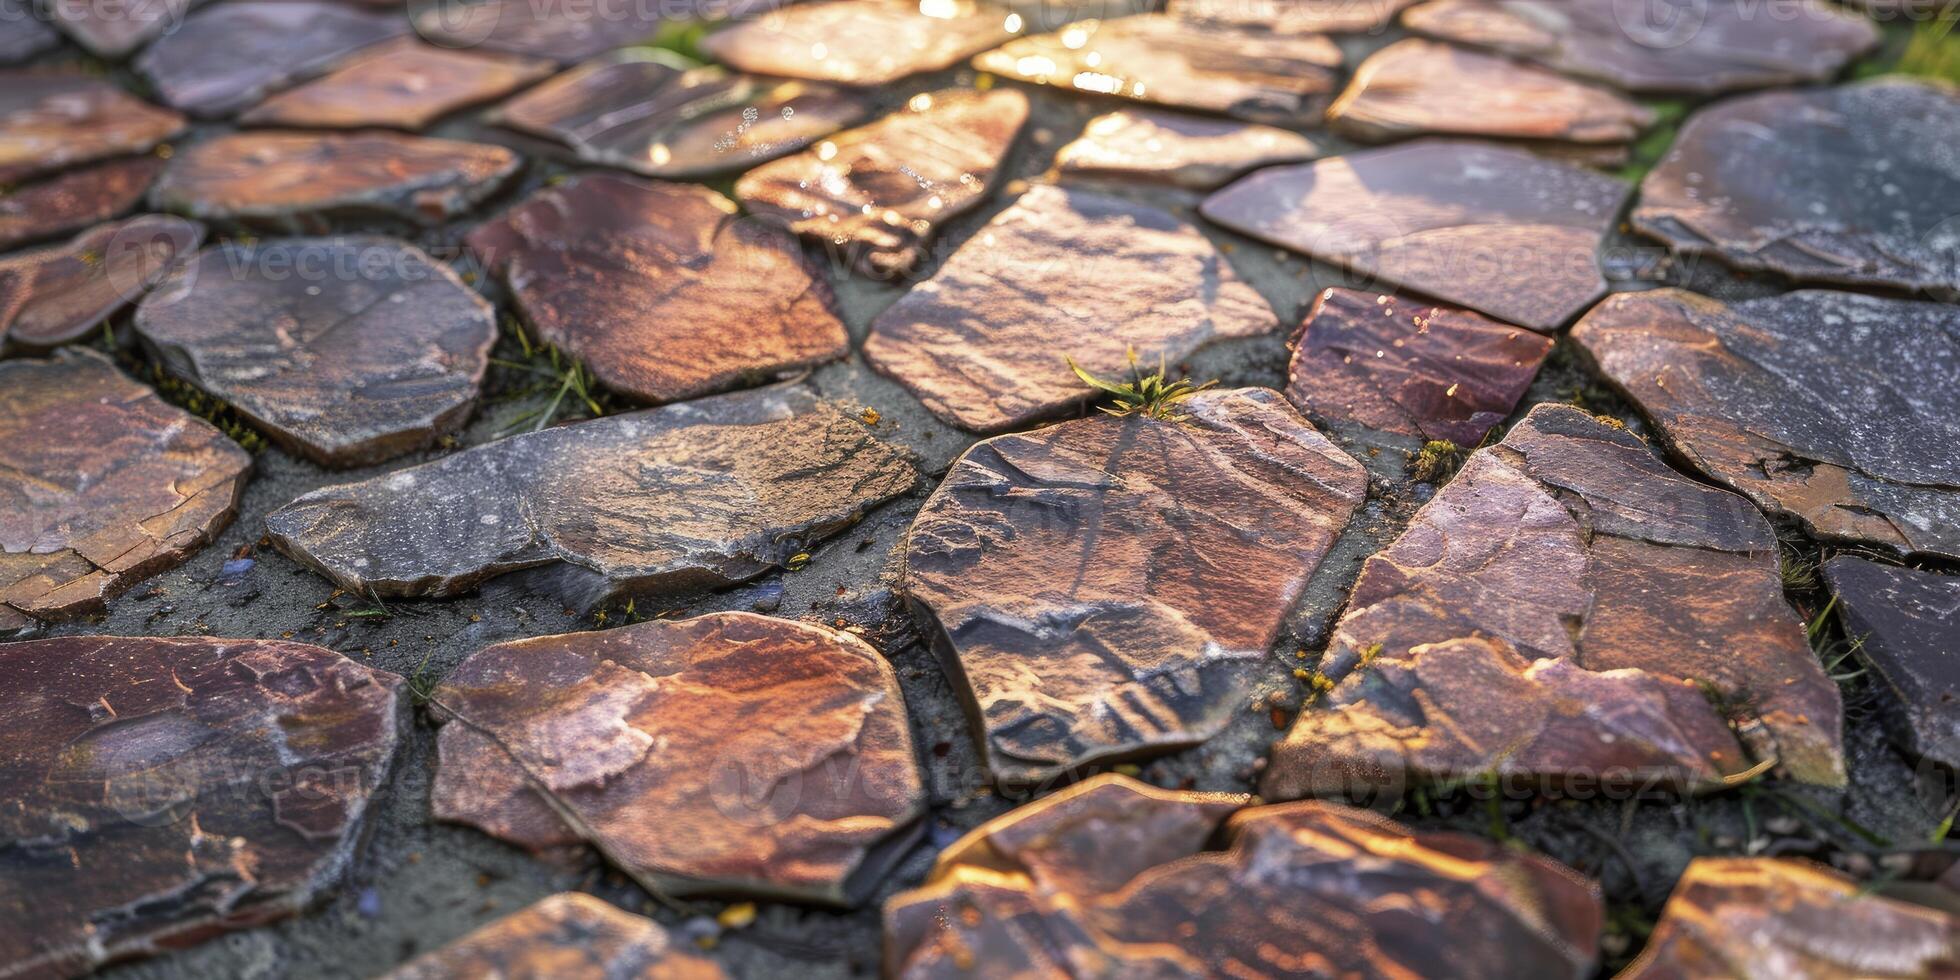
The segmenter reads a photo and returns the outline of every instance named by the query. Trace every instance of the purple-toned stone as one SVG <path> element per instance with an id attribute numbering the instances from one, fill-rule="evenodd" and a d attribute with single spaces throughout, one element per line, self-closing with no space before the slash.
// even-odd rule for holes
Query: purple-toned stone
<path id="1" fill-rule="evenodd" d="M 118 159 L 47 177 L 0 195 L 0 250 L 71 232 L 120 216 L 137 206 L 165 165 L 157 156 L 144 155 Z"/>
<path id="2" fill-rule="evenodd" d="M 102 79 L 79 74 L 40 70 L 0 71 L 0 184 L 11 184 L 30 177 L 109 157 L 145 152 L 183 131 L 186 122 L 180 114 L 145 103 Z"/>
<path id="3" fill-rule="evenodd" d="M 1059 149 L 1056 160 L 1060 174 L 1166 184 L 1198 191 L 1212 190 L 1249 170 L 1275 164 L 1308 161 L 1323 155 L 1319 146 L 1303 135 L 1271 126 L 1146 109 L 1122 109 L 1090 120 L 1081 137 Z"/>
<path id="4" fill-rule="evenodd" d="M 415 8 L 414 31 L 424 40 L 439 47 L 461 50 L 479 49 L 547 59 L 566 65 L 651 39 L 660 29 L 662 4 L 645 2 L 583 3 L 572 0 L 483 0 L 479 2 L 434 4 Z M 729 16 L 739 15 L 739 10 L 729 10 Z"/>
<path id="5" fill-rule="evenodd" d="M 942 70 L 1013 37 L 1008 12 L 1003 7 L 974 0 L 827 0 L 788 6 L 710 34 L 700 43 L 703 50 L 716 61 L 740 71 L 864 86 L 886 84 L 917 73 Z"/>
<path id="6" fill-rule="evenodd" d="M 449 113 L 497 99 L 552 74 L 556 66 L 547 60 L 488 52 L 450 51 L 407 38 L 375 46 L 356 55 L 352 62 L 321 78 L 275 96 L 242 115 L 239 122 L 246 125 L 341 129 L 371 126 L 420 131 Z"/>
<path id="7" fill-rule="evenodd" d="M 1838 599 L 1837 609 L 1847 635 L 1857 643 L 1861 656 L 1875 668 L 1878 680 L 1891 699 L 1900 723 L 1894 726 L 1896 740 L 1911 754 L 1960 770 L 1960 630 L 1960 578 L 1879 563 L 1848 555 L 1833 558 L 1823 565 L 1825 579 Z"/>
<path id="8" fill-rule="evenodd" d="M 1287 34 L 1356 33 L 1378 33 L 1390 25 L 1396 14 L 1416 0 L 1169 0 L 1166 13 L 1189 21 L 1214 22 Z"/>
<path id="9" fill-rule="evenodd" d="M 198 117 L 229 116 L 302 79 L 325 70 L 360 49 L 406 33 L 409 24 L 398 12 L 372 11 L 335 0 L 232 0 L 197 10 L 178 27 L 149 46 L 132 64 L 166 103 Z"/>
<path id="10" fill-rule="evenodd" d="M 180 25 L 191 8 L 205 0 L 120 0 L 111 4 L 98 0 L 32 0 L 38 7 L 46 11 L 54 24 L 91 53 L 103 58 L 121 59 L 157 36 Z"/>
<path id="11" fill-rule="evenodd" d="M 630 967 L 634 977 L 650 980 L 727 980 L 727 975 L 716 963 L 700 955 L 653 920 L 623 910 L 584 893 L 567 892 L 552 895 L 385 974 L 382 980 L 457 980 L 464 977 L 526 978 L 530 980 L 623 980 L 622 967 Z"/>
<path id="12" fill-rule="evenodd" d="M 92 228 L 63 245 L 0 258 L 0 269 L 16 273 L 0 284 L 0 351 L 44 351 L 82 339 L 141 296 L 202 242 L 205 230 L 201 224 L 168 215 L 144 215 Z"/>
<path id="13" fill-rule="evenodd" d="M 34 14 L 32 0 L 0 0 L 0 65 L 11 64 L 27 60 L 60 44 L 60 34 Z"/>

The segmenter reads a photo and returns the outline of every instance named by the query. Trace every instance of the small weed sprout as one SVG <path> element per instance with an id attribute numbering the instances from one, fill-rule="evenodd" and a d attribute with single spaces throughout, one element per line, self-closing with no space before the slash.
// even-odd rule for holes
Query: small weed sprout
<path id="1" fill-rule="evenodd" d="M 1409 471 L 1412 478 L 1418 482 L 1427 483 L 1438 483 L 1446 480 L 1458 470 L 1464 461 L 1464 451 L 1453 442 L 1446 440 L 1430 440 L 1424 444 L 1419 452 L 1414 455 Z"/>
<path id="2" fill-rule="evenodd" d="M 1070 357 L 1065 357 L 1068 366 L 1084 383 L 1107 395 L 1114 404 L 1098 406 L 1102 412 L 1114 416 L 1140 415 L 1155 420 L 1177 422 L 1189 417 L 1177 410 L 1178 405 L 1191 397 L 1217 385 L 1216 380 L 1198 384 L 1182 378 L 1166 382 L 1166 366 L 1161 357 L 1157 370 L 1149 375 L 1143 372 L 1136 352 L 1132 349 L 1126 353 L 1132 377 L 1128 383 L 1115 383 L 1103 380 L 1081 367 Z"/>

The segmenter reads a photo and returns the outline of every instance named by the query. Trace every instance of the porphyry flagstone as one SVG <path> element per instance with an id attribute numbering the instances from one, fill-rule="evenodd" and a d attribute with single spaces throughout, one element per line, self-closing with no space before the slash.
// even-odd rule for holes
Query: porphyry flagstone
<path id="1" fill-rule="evenodd" d="M 917 73 L 944 69 L 1010 38 L 1015 32 L 1006 25 L 1019 22 L 1001 6 L 968 0 L 827 0 L 780 7 L 706 36 L 700 46 L 714 60 L 744 72 L 869 86 L 889 83 Z"/>
<path id="2" fill-rule="evenodd" d="M 626 911 L 584 893 L 566 892 L 547 897 L 384 975 L 384 980 L 455 980 L 466 977 L 553 980 L 725 980 L 727 974 L 712 960 L 700 955 L 653 920 Z"/>
<path id="3" fill-rule="evenodd" d="M 983 441 L 964 455 L 920 512 L 908 536 L 904 590 L 932 627 L 938 652 L 967 699 L 987 763 L 999 779 L 1035 780 L 1203 742 L 1238 715 L 1286 613 L 1365 495 L 1366 472 L 1268 389 L 1202 393 L 1177 406 L 1184 420 L 1092 417 Z"/>
<path id="4" fill-rule="evenodd" d="M 267 531 L 282 550 L 353 592 L 384 596 L 455 596 L 503 573 L 532 569 L 530 584 L 588 607 L 612 597 L 744 582 L 781 566 L 805 548 L 841 531 L 868 509 L 912 489 L 919 476 L 906 454 L 874 438 L 865 425 L 824 404 L 803 387 L 777 387 L 685 403 L 519 435 L 369 480 L 311 491 L 267 516 Z"/>
<path id="5" fill-rule="evenodd" d="M 151 105 L 98 78 L 73 73 L 38 70 L 0 71 L 0 184 L 11 184 L 32 176 L 119 155 L 145 152 L 183 131 L 187 122 L 178 113 Z"/>
<path id="6" fill-rule="evenodd" d="M 1360 141 L 1379 142 L 1428 134 L 1589 144 L 1625 144 L 1654 122 L 1652 111 L 1608 89 L 1497 56 L 1411 37 L 1373 53 L 1358 67 L 1347 88 L 1328 110 L 1329 126 L 1340 134 Z"/>
<path id="7" fill-rule="evenodd" d="M 432 44 L 454 50 L 480 49 L 548 59 L 566 65 L 653 38 L 661 26 L 662 4 L 641 2 L 598 4 L 535 0 L 483 0 L 479 2 L 431 5 L 415 8 L 414 28 L 417 35 Z M 715 6 L 727 11 L 728 3 Z"/>
<path id="8" fill-rule="evenodd" d="M 68 637 L 0 645 L 0 684 L 9 707 L 0 721 L 0 790 L 9 802 L 0 817 L 0 972 L 10 976 L 78 976 L 106 962 L 180 948 L 227 930 L 249 928 L 298 911 L 335 886 L 351 859 L 369 800 L 387 775 L 405 718 L 401 679 L 317 646 L 270 640 L 187 638 Z"/>
<path id="9" fill-rule="evenodd" d="M 911 269 L 921 258 L 942 224 L 976 207 L 991 192 L 1005 158 L 1027 120 L 1030 105 L 1022 92 L 1004 88 L 985 92 L 952 90 L 914 95 L 906 107 L 868 125 L 836 135 L 799 154 L 769 163 L 745 174 L 735 185 L 735 195 L 750 213 L 782 221 L 799 234 L 827 242 L 845 251 L 860 270 L 885 279 Z"/>
<path id="10" fill-rule="evenodd" d="M 1258 335 L 1278 326 L 1273 313 L 1198 229 L 1160 208 L 1100 194 L 1038 184 L 994 218 L 939 267 L 933 278 L 916 286 L 875 320 L 862 352 L 871 366 L 901 383 L 941 419 L 973 431 L 995 432 L 1060 411 L 1093 395 L 1069 369 L 1065 356 L 1103 377 L 1126 372 L 1131 349 L 1150 362 L 1179 360 L 1212 339 Z"/>
<path id="11" fill-rule="evenodd" d="M 182 259 L 195 252 L 206 231 L 199 223 L 167 215 L 144 215 L 98 226 L 61 245 L 0 258 L 0 270 L 15 273 L 0 284 L 0 352 L 44 351 L 87 337 L 112 316 L 136 301 Z"/>
<path id="12" fill-rule="evenodd" d="M 1953 217 L 1953 202 L 1960 199 L 1960 90 L 1940 82 L 1888 77 L 1831 88 L 1766 93 L 1722 101 L 1692 115 L 1667 154 L 1643 181 L 1631 225 L 1684 254 L 1713 256 L 1738 269 L 1774 271 L 1797 281 L 1926 290 L 1946 298 L 1960 298 L 1960 221 Z"/>
<path id="13" fill-rule="evenodd" d="M 1604 914 L 1598 886 L 1551 859 L 1462 834 L 1416 831 L 1373 813 L 1318 801 L 1254 807 L 1246 796 L 1160 790 L 1118 776 L 1099 776 L 1012 811 L 972 831 L 942 852 L 924 885 L 895 895 L 885 906 L 887 972 L 900 978 L 1075 975 L 1085 963 L 1104 976 L 1164 976 L 1581 977 L 1595 967 Z M 1207 849 L 1213 837 L 1222 837 L 1224 849 Z"/>
<path id="14" fill-rule="evenodd" d="M 335 217 L 390 217 L 432 226 L 464 213 L 498 190 L 523 165 L 520 157 L 503 147 L 374 131 L 341 134 L 265 131 L 229 134 L 198 142 L 177 153 L 150 195 L 155 206 L 208 220 L 229 219 L 295 233 L 321 229 Z"/>
<path id="15" fill-rule="evenodd" d="M 392 238 L 352 237 L 232 243 L 208 250 L 147 296 L 135 315 L 135 331 L 168 372 L 227 402 L 287 450 L 329 466 L 368 465 L 427 445 L 460 425 L 474 407 L 497 333 L 494 307 L 421 250 Z"/>
<path id="16" fill-rule="evenodd" d="M 150 154 L 116 159 L 38 180 L 0 195 L 0 250 L 74 231 L 123 215 L 137 206 L 165 165 L 163 160 Z"/>
<path id="17" fill-rule="evenodd" d="M 179 25 L 191 7 L 203 0 L 123 0 L 117 3 L 104 3 L 99 0 L 32 0 L 36 5 L 47 12 L 52 22 L 91 53 L 103 58 L 121 59 L 160 34 Z"/>
<path id="18" fill-rule="evenodd" d="M 1249 170 L 1274 164 L 1311 160 L 1321 155 L 1320 147 L 1303 135 L 1269 126 L 1144 109 L 1122 109 L 1090 120 L 1080 137 L 1059 149 L 1055 163 L 1063 176 L 1107 177 L 1167 184 L 1194 190 L 1210 190 Z"/>
<path id="19" fill-rule="evenodd" d="M 1915 755 L 1960 770 L 1960 578 L 1882 564 L 1849 555 L 1834 557 L 1823 565 L 1824 578 L 1836 596 L 1838 613 L 1846 634 L 1877 672 L 1879 682 L 1890 695 L 1902 724 L 1895 726 L 1898 743 Z"/>
<path id="20" fill-rule="evenodd" d="M 1868 887 L 1809 861 L 1763 857 L 1730 858 L 1702 857 L 1691 862 L 1677 884 L 1641 956 L 1618 979 L 1637 980 L 1707 976 L 1795 976 L 1849 980 L 1855 977 L 1932 978 L 1947 975 L 1960 952 L 1960 923 L 1939 910 L 1871 894 Z"/>
<path id="21" fill-rule="evenodd" d="M 1806 290 L 1729 305 L 1679 289 L 1610 296 L 1574 326 L 1573 338 L 1691 464 L 1774 513 L 1796 516 L 1819 537 L 1870 542 L 1899 551 L 1960 557 L 1960 474 L 1953 448 L 1960 443 L 1960 311 L 1955 306 L 1822 290 Z"/>
<path id="22" fill-rule="evenodd" d="M 1597 250 L 1613 227 L 1629 189 L 1619 180 L 1513 149 L 1475 142 L 1431 139 L 1252 173 L 1208 198 L 1200 208 L 1205 217 L 1236 231 L 1535 330 L 1553 331 L 1605 293 L 1607 285 L 1599 269 Z"/>
<path id="23" fill-rule="evenodd" d="M 735 204 L 709 188 L 592 173 L 540 191 L 503 216 L 472 231 L 466 241 L 479 260 L 506 280 L 519 312 L 541 338 L 584 362 L 603 385 L 649 402 L 669 402 L 713 393 L 848 355 L 850 338 L 834 309 L 829 285 L 806 259 L 792 234 L 771 223 L 737 218 Z"/>
<path id="24" fill-rule="evenodd" d="M 1342 64 L 1341 50 L 1323 35 L 1279 34 L 1227 24 L 1181 20 L 1167 15 L 1145 14 L 1114 19 L 1078 21 L 1050 34 L 1019 38 L 972 59 L 975 68 L 1023 81 L 1266 122 L 1311 123 L 1317 119 L 1336 86 L 1335 70 Z"/>
<path id="25" fill-rule="evenodd" d="M 443 722 L 432 802 L 436 818 L 467 823 L 532 850 L 585 842 L 655 893 L 756 895 L 840 904 L 855 903 L 909 843 L 926 799 L 896 674 L 877 651 L 853 635 L 818 625 L 734 612 L 496 644 L 469 656 L 436 690 L 431 701 Z"/>
<path id="26" fill-rule="evenodd" d="M 212 426 L 161 401 L 154 392 L 119 373 L 106 358 L 91 351 L 62 350 L 48 360 L 0 360 L 0 446 L 6 447 L 7 466 L 0 474 L 0 629 L 26 625 L 21 617 L 64 618 L 99 611 L 107 599 L 141 579 L 175 565 L 220 532 L 230 521 L 251 464 L 250 457 Z"/>
<path id="27" fill-rule="evenodd" d="M 397 12 L 368 10 L 336 0 L 232 0 L 200 9 L 148 47 L 132 64 L 153 85 L 163 102 L 199 117 L 228 116 L 301 79 L 327 69 L 358 50 L 408 32 L 408 21 Z"/>
<path id="28" fill-rule="evenodd" d="M 350 63 L 320 78 L 276 95 L 243 114 L 239 121 L 247 125 L 342 129 L 371 126 L 419 131 L 452 112 L 496 99 L 552 74 L 556 66 L 547 60 L 489 52 L 444 50 L 409 38 L 375 46 L 354 56 Z"/>
<path id="29" fill-rule="evenodd" d="M 1304 412 L 1326 420 L 1358 424 L 1383 432 L 1452 442 L 1461 447 L 1477 446 L 1490 429 L 1513 411 L 1554 345 L 1552 338 L 1459 309 L 1418 303 L 1386 295 L 1332 287 L 1320 294 L 1289 346 L 1293 349 L 1286 397 Z"/>
<path id="30" fill-rule="evenodd" d="M 1395 15 L 1415 0 L 1170 0 L 1165 12 L 1185 20 L 1221 22 L 1283 33 L 1377 33 L 1389 25 Z"/>
<path id="31" fill-rule="evenodd" d="M 1632 6 L 1621 0 L 1432 0 L 1404 11 L 1401 22 L 1416 33 L 1525 58 L 1567 74 L 1599 80 L 1636 93 L 1713 95 L 1737 89 L 1826 81 L 1879 42 L 1878 32 L 1868 19 L 1810 0 L 1793 0 L 1772 13 L 1746 0 L 1718 0 L 1690 3 L 1675 0 L 1652 7 Z"/>
<path id="32" fill-rule="evenodd" d="M 743 169 L 795 151 L 868 115 L 871 107 L 862 95 L 822 83 L 775 81 L 728 73 L 718 68 L 677 69 L 663 53 L 637 49 L 614 53 L 557 76 L 506 104 L 496 117 L 501 124 L 565 144 L 582 161 L 625 169 L 648 176 L 682 178 Z"/>
<path id="33" fill-rule="evenodd" d="M 1632 434 L 1565 405 L 1542 404 L 1493 446 L 1477 452 L 1387 549 L 1367 559 L 1319 671 L 1334 684 L 1325 705 L 1306 708 L 1274 751 L 1261 790 L 1270 799 L 1493 775 L 1534 785 L 1661 786 L 1694 792 L 1729 785 L 1773 763 L 1795 780 L 1837 786 L 1845 781 L 1839 692 L 1808 646 L 1802 621 L 1784 600 L 1774 532 L 1747 500 L 1677 475 Z"/>
<path id="34" fill-rule="evenodd" d="M 0 65 L 11 64 L 26 60 L 53 48 L 60 43 L 60 36 L 56 30 L 33 14 L 31 0 L 0 0 Z"/>

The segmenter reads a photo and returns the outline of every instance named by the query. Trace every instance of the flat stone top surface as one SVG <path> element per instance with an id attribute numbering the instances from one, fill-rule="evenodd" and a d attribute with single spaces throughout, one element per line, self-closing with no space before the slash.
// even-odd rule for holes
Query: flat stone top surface
<path id="1" fill-rule="evenodd" d="M 708 35 L 700 45 L 710 57 L 734 68 L 755 73 L 869 86 L 886 83 L 917 73 L 946 68 L 1012 37 L 1008 9 L 973 0 L 825 0 L 787 6 Z"/>
<path id="2" fill-rule="evenodd" d="M 1960 593 L 1960 577 L 1889 565 L 1843 554 L 1824 563 L 1823 576 L 1838 600 L 1838 613 L 1847 637 L 1859 642 L 1860 657 L 1877 669 L 1902 724 L 1894 725 L 1894 737 L 1916 756 L 1951 767 L 1960 767 L 1960 714 L 1953 706 L 1960 701 Z"/>
<path id="3" fill-rule="evenodd" d="M 123 154 L 145 152 L 184 130 L 187 121 L 178 113 L 146 103 L 102 79 L 79 74 L 44 70 L 0 71 L 0 183 L 10 183 L 77 164 Z"/>
<path id="4" fill-rule="evenodd" d="M 1503 58 L 1451 45 L 1409 37 L 1374 53 L 1358 66 L 1350 83 L 1328 111 L 1329 127 L 1351 138 L 1375 143 L 1427 133 L 1505 139 L 1549 140 L 1588 144 L 1629 142 L 1654 121 L 1652 111 L 1608 89 Z"/>
<path id="5" fill-rule="evenodd" d="M 113 5 L 87 2 L 83 0 L 61 0 L 43 6 L 53 24 L 87 50 L 102 58 L 119 59 L 133 52 L 158 35 L 180 24 L 188 11 L 201 0 L 131 0 Z"/>
<path id="6" fill-rule="evenodd" d="M 143 215 L 91 228 L 61 245 L 0 258 L 0 344 L 0 351 L 43 352 L 90 336 L 138 298 L 179 261 L 195 252 L 207 230 L 199 223 L 167 215 Z"/>
<path id="7" fill-rule="evenodd" d="M 119 158 L 47 176 L 0 195 L 0 251 L 85 228 L 128 212 L 143 200 L 152 182 L 162 171 L 166 162 L 153 155 Z"/>
<path id="8" fill-rule="evenodd" d="M 470 975 L 561 980 L 617 980 L 621 964 L 630 964 L 638 976 L 654 980 L 726 980 L 727 972 L 654 921 L 622 910 L 584 892 L 557 893 L 483 927 L 436 951 L 430 952 L 385 975 L 385 980 L 449 980 Z"/>
<path id="9" fill-rule="evenodd" d="M 356 128 L 368 126 L 421 130 L 450 112 L 498 98 L 550 75 L 556 68 L 549 60 L 488 52 L 449 50 L 406 38 L 369 47 L 353 56 L 350 63 L 318 79 L 274 96 L 240 116 L 241 124 L 303 128 Z"/>
<path id="10" fill-rule="evenodd" d="M 1166 183 L 1195 190 L 1210 190 L 1251 169 L 1272 164 L 1310 160 L 1323 154 L 1318 144 L 1300 134 L 1270 126 L 1145 109 L 1124 109 L 1094 118 L 1086 125 L 1082 136 L 1060 148 L 1055 161 L 1062 174 Z"/>
<path id="11" fill-rule="evenodd" d="M 407 33 L 409 24 L 399 13 L 369 10 L 337 0 L 232 0 L 203 7 L 147 48 L 132 64 L 156 88 L 162 101 L 198 117 L 231 115 L 306 76 L 322 71 L 365 47 Z"/>
<path id="12" fill-rule="evenodd" d="M 440 47 L 463 50 L 476 48 L 554 60 L 562 66 L 651 39 L 660 30 L 662 6 L 646 3 L 587 4 L 533 0 L 475 0 L 461 3 L 432 5 L 413 9 L 415 34 Z M 740 15 L 743 3 L 721 5 L 729 15 Z"/>
<path id="13" fill-rule="evenodd" d="M 1168 14 L 1190 21 L 1213 21 L 1251 27 L 1282 33 L 1377 33 L 1389 26 L 1395 15 L 1415 0 L 1169 0 L 1165 9 Z"/>

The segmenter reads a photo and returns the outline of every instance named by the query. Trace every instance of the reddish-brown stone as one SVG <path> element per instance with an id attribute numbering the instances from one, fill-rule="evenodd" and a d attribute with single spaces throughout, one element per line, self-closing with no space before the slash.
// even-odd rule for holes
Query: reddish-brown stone
<path id="1" fill-rule="evenodd" d="M 65 72 L 18 70 L 0 72 L 0 184 L 10 184 L 38 174 L 62 170 L 73 165 L 126 154 L 145 152 L 183 131 L 187 122 L 180 114 L 148 104 L 100 78 Z"/>
<path id="2" fill-rule="evenodd" d="M 1012 37 L 1004 8 L 975 0 L 945 0 L 924 4 L 916 0 L 829 0 L 783 7 L 708 35 L 700 46 L 714 60 L 741 71 L 864 86 L 886 84 L 916 73 L 942 70 Z"/>
<path id="3" fill-rule="evenodd" d="M 1283 33 L 1377 33 L 1387 27 L 1398 12 L 1415 0 L 1168 0 L 1167 13 L 1186 20 L 1220 22 Z"/>
<path id="4" fill-rule="evenodd" d="M 46 11 L 54 24 L 92 53 L 103 58 L 120 59 L 167 30 L 180 24 L 191 7 L 204 0 L 126 0 L 113 4 L 90 0 L 35 0 L 35 6 Z"/>
<path id="5" fill-rule="evenodd" d="M 1065 357 L 1104 377 L 1126 373 L 1131 349 L 1153 364 L 1160 356 L 1174 363 L 1212 339 L 1258 335 L 1278 325 L 1260 294 L 1241 281 L 1214 245 L 1190 224 L 1156 207 L 1091 192 L 1038 185 L 992 219 L 940 266 L 931 280 L 916 286 L 875 320 L 862 352 L 872 367 L 900 382 L 942 420 L 975 431 L 996 432 L 1065 410 L 1094 394 L 1070 370 Z"/>
<path id="6" fill-rule="evenodd" d="M 1960 659 L 1954 638 L 1960 635 L 1960 577 L 1886 565 L 1845 554 L 1831 559 L 1823 567 L 1825 579 L 1838 599 L 1837 609 L 1847 635 L 1859 643 L 1860 655 L 1875 669 L 1876 678 L 1895 712 L 1894 738 L 1908 753 L 1960 770 Z"/>
<path id="7" fill-rule="evenodd" d="M 919 514 L 909 534 L 904 590 L 931 625 L 949 676 L 965 691 L 987 763 L 1001 779 L 1032 780 L 1203 742 L 1238 715 L 1282 620 L 1366 493 L 1366 472 L 1268 389 L 1203 393 L 1177 406 L 1183 420 L 1098 416 L 983 441 L 961 457 Z"/>
<path id="8" fill-rule="evenodd" d="M 1389 433 L 1476 447 L 1489 429 L 1513 411 L 1553 346 L 1552 338 L 1459 309 L 1411 302 L 1391 296 L 1332 287 L 1322 292 L 1289 345 L 1293 350 L 1286 397 L 1304 412 L 1329 421 L 1357 424 Z"/>
<path id="9" fill-rule="evenodd" d="M 1027 96 L 1006 88 L 981 93 L 953 90 L 915 95 L 905 108 L 866 126 L 825 139 L 814 148 L 752 170 L 737 182 L 734 193 L 751 213 L 781 221 L 801 235 L 825 241 L 843 251 L 861 271 L 886 279 L 910 269 L 919 261 L 942 224 L 975 208 L 992 190 L 1001 165 L 1029 116 Z"/>
<path id="10" fill-rule="evenodd" d="M 565 65 L 651 39 L 661 27 L 662 4 L 646 2 L 596 4 L 561 0 L 474 0 L 465 3 L 439 4 L 415 8 L 414 33 L 431 43 L 447 49 L 480 49 L 548 59 Z M 720 4 L 730 17 L 740 15 L 739 5 Z"/>
<path id="11" fill-rule="evenodd" d="M 473 254 L 508 283 L 519 312 L 541 338 L 586 363 L 600 383 L 648 402 L 670 402 L 729 389 L 848 355 L 850 342 L 826 281 L 809 263 L 792 235 L 773 223 L 738 218 L 735 204 L 709 188 L 591 173 L 542 190 L 500 218 L 479 227 L 467 237 Z"/>
<path id="12" fill-rule="evenodd" d="M 1245 796 L 1159 790 L 1119 776 L 1100 776 L 1008 813 L 976 829 L 943 852 L 924 885 L 894 896 L 885 906 L 887 974 L 897 977 L 1167 976 L 1573 977 L 1587 976 L 1594 967 L 1604 915 L 1598 888 L 1561 863 L 1454 832 L 1418 832 L 1369 812 L 1318 802 L 1253 807 Z M 1205 849 L 1214 836 L 1222 837 L 1225 850 Z"/>
<path id="13" fill-rule="evenodd" d="M 1535 330 L 1552 331 L 1580 312 L 1607 290 L 1595 256 L 1630 188 L 1613 178 L 1488 143 L 1432 139 L 1253 173 L 1207 198 L 1201 213 L 1228 228 Z"/>
<path id="14" fill-rule="evenodd" d="M 715 613 L 680 621 L 651 621 L 617 629 L 534 638 L 490 646 L 472 655 L 449 675 L 431 698 L 443 725 L 433 803 L 437 819 L 465 822 L 533 850 L 584 841 L 656 893 L 761 895 L 845 904 L 858 901 L 908 843 L 926 801 L 896 674 L 877 651 L 855 636 L 825 627 L 745 613 Z"/>
<path id="15" fill-rule="evenodd" d="M 1213 22 L 1188 21 L 1167 15 L 1147 14 L 1107 20 L 1088 20 L 1065 26 L 1056 33 L 1020 38 L 972 59 L 975 68 L 1025 81 L 1268 122 L 1307 123 L 1317 120 L 1336 84 L 1335 70 L 1343 63 L 1340 49 L 1324 36 L 1309 34 L 1273 34 L 1260 29 Z"/>
<path id="16" fill-rule="evenodd" d="M 349 862 L 369 800 L 385 779 L 404 723 L 401 679 L 320 647 L 262 639 L 66 637 L 0 645 L 0 685 L 8 707 L 0 722 L 0 866 L 0 972 L 10 976 L 78 976 L 111 960 L 154 954 L 297 912 L 334 887 Z"/>
<path id="17" fill-rule="evenodd" d="M 205 230 L 201 224 L 166 215 L 144 215 L 87 230 L 65 245 L 0 258 L 0 268 L 15 274 L 0 282 L 0 351 L 45 351 L 83 338 L 137 299 L 201 243 Z"/>
<path id="18" fill-rule="evenodd" d="M 567 892 L 549 896 L 384 975 L 384 980 L 459 980 L 463 978 L 504 978 L 515 980 L 722 980 L 727 976 L 720 966 L 671 936 L 660 924 L 583 893 Z"/>
<path id="19" fill-rule="evenodd" d="M 164 161 L 150 154 L 117 159 L 45 178 L 0 195 L 0 250 L 74 231 L 124 215 L 139 203 L 164 166 Z"/>
<path id="20" fill-rule="evenodd" d="M 397 11 L 371 11 L 337 0 L 231 0 L 200 9 L 151 45 L 132 64 L 152 84 L 163 102 L 199 117 L 229 116 L 302 79 L 327 69 L 361 49 L 408 32 L 408 21 Z"/>
<path id="21" fill-rule="evenodd" d="M 1499 443 L 1476 453 L 1387 549 L 1367 559 L 1319 671 L 1336 682 L 1327 705 L 1303 711 L 1273 754 L 1261 792 L 1283 798 L 1483 775 L 1550 786 L 1620 782 L 1697 790 L 1719 787 L 1774 761 L 1793 779 L 1833 786 L 1844 782 L 1840 696 L 1806 643 L 1803 625 L 1783 597 L 1774 532 L 1746 500 L 1673 473 L 1636 437 L 1568 406 L 1540 404 Z"/>
<path id="22" fill-rule="evenodd" d="M 1090 120 L 1081 137 L 1059 149 L 1056 161 L 1061 174 L 1163 183 L 1194 190 L 1211 190 L 1248 170 L 1270 165 L 1310 160 L 1322 155 L 1319 147 L 1305 136 L 1275 127 L 1144 109 L 1123 109 Z"/>
<path id="23" fill-rule="evenodd" d="M 239 122 L 250 125 L 340 129 L 373 126 L 419 131 L 449 113 L 498 98 L 552 74 L 556 66 L 548 60 L 485 52 L 444 50 L 412 39 L 401 39 L 364 50 L 346 65 L 321 78 L 275 96 L 242 115 Z"/>

